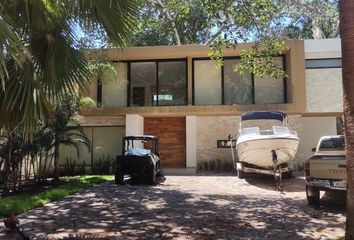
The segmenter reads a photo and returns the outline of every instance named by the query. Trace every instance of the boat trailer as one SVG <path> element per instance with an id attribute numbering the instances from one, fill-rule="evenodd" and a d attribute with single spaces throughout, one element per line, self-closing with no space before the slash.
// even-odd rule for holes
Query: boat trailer
<path id="1" fill-rule="evenodd" d="M 283 187 L 282 174 L 282 170 L 281 165 L 277 165 L 278 161 L 277 157 L 276 150 L 271 150 L 273 165 L 273 171 L 276 182 L 276 186 L 277 190 L 283 193 Z"/>
<path id="2" fill-rule="evenodd" d="M 283 193 L 283 178 L 282 173 L 285 173 L 290 171 L 288 167 L 281 167 L 283 166 L 277 164 L 278 162 L 278 158 L 276 152 L 276 150 L 271 150 L 273 165 L 273 169 L 271 170 L 262 169 L 243 166 L 241 162 L 235 160 L 235 155 L 234 150 L 235 152 L 232 142 L 232 135 L 229 135 L 228 138 L 230 142 L 229 144 L 231 149 L 233 164 L 237 171 L 241 170 L 246 173 L 258 173 L 270 175 L 273 175 L 276 181 L 276 189 L 282 193 Z"/>

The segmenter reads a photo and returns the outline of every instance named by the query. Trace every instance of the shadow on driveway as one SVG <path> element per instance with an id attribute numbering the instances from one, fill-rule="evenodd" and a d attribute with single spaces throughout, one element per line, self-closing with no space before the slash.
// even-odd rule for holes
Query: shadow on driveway
<path id="1" fill-rule="evenodd" d="M 63 200 L 30 211 L 20 216 L 24 228 L 32 237 L 44 234 L 58 237 L 73 233 L 88 233 L 114 237 L 114 239 L 238 239 L 244 237 L 248 239 L 317 239 L 322 236 L 333 237 L 343 235 L 345 217 L 340 213 L 328 212 L 324 209 L 317 210 L 309 207 L 304 199 L 276 193 L 273 195 L 263 191 L 247 192 L 247 186 L 242 186 L 238 188 L 240 180 L 219 177 L 216 183 L 212 179 L 209 185 L 202 182 L 201 177 L 184 177 L 183 181 L 190 182 L 189 188 L 185 190 L 178 180 L 179 177 L 168 177 L 165 183 L 155 186 L 134 186 L 130 185 L 118 186 L 111 182 L 107 182 L 78 194 L 67 197 Z M 225 193 L 220 192 L 220 187 L 225 185 Z M 235 190 L 227 191 L 228 187 Z"/>

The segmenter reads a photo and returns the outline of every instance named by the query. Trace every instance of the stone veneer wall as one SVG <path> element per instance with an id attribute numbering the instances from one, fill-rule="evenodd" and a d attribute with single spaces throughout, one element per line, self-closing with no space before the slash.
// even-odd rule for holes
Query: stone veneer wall
<path id="1" fill-rule="evenodd" d="M 230 148 L 217 148 L 217 140 L 227 139 L 228 135 L 231 134 L 234 136 L 237 134 L 240 118 L 239 116 L 218 116 L 208 117 L 201 116 L 197 118 L 196 123 L 197 147 L 197 170 L 232 170 L 233 168 L 231 153 Z"/>
<path id="2" fill-rule="evenodd" d="M 342 68 L 335 68 L 333 69 L 310 69 L 306 70 L 306 87 L 307 109 L 308 112 L 343 112 L 343 102 L 342 73 Z"/>
<path id="3" fill-rule="evenodd" d="M 199 116 L 197 120 L 197 170 L 232 170 L 232 158 L 230 148 L 217 148 L 217 139 L 227 139 L 228 134 L 232 134 L 235 138 L 238 131 L 240 120 L 240 116 L 221 116 L 205 117 Z M 302 169 L 302 165 L 304 157 L 302 150 L 306 148 L 301 143 L 301 138 L 303 137 L 301 121 L 301 115 L 293 115 L 289 117 L 289 126 L 299 134 L 300 139 L 300 143 L 297 154 L 295 158 L 294 165 L 295 169 Z M 261 128 L 265 126 L 264 122 L 257 121 L 259 123 Z"/>

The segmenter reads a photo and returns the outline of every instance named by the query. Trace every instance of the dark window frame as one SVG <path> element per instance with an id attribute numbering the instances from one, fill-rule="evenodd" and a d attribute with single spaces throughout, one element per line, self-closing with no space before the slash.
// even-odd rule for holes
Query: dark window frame
<path id="1" fill-rule="evenodd" d="M 208 60 L 210 61 L 211 59 L 207 57 L 198 57 L 192 59 L 192 104 L 195 105 L 195 61 L 201 61 Z M 224 66 L 222 66 L 221 69 L 221 87 L 222 105 L 225 105 L 224 84 L 225 86 L 224 71 Z M 288 98 L 287 100 L 288 95 L 287 90 L 287 79 L 285 76 L 283 79 L 284 102 L 278 104 L 284 104 L 288 103 Z M 250 105 L 255 105 L 255 76 L 252 72 L 251 74 L 252 88 L 252 104 Z M 285 54 L 281 54 L 274 57 L 281 57 L 282 59 L 283 69 L 286 73 L 287 68 L 286 67 L 286 63 L 287 63 Z M 227 59 L 234 60 L 238 60 L 242 58 L 239 56 L 227 56 L 222 59 L 224 60 L 229 60 Z M 247 104 L 239 104 L 242 105 L 249 105 Z"/>
<path id="2" fill-rule="evenodd" d="M 98 108 L 100 108 L 102 105 L 102 82 L 99 77 L 97 80 L 97 103 L 96 103 Z"/>

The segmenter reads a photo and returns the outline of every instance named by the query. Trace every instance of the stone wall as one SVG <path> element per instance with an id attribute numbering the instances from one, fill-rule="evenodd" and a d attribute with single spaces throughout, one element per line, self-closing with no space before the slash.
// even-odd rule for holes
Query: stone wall
<path id="1" fill-rule="evenodd" d="M 306 70 L 306 87 L 307 109 L 308 112 L 343 112 L 343 101 L 342 72 L 342 68 L 335 68 L 333 69 L 310 69 Z"/>
<path id="2" fill-rule="evenodd" d="M 197 117 L 197 170 L 232 170 L 232 159 L 231 150 L 228 148 L 217 148 L 217 139 L 227 139 L 228 134 L 232 134 L 236 139 L 240 121 L 240 116 L 214 116 L 212 117 Z M 311 147 L 317 143 L 318 139 L 317 137 L 318 133 L 316 133 L 316 137 L 311 137 L 312 133 L 308 129 L 310 126 L 308 122 L 303 122 L 301 115 L 292 115 L 288 117 L 288 123 L 291 129 L 296 131 L 300 139 L 299 149 L 293 162 L 295 169 L 303 169 L 303 162 L 308 158 Z M 268 126 L 276 122 L 274 121 L 254 121 L 253 123 L 257 124 L 262 130 Z M 321 118 L 319 118 L 315 121 L 319 121 L 318 128 L 328 129 L 328 125 L 336 118 L 327 119 L 326 124 L 321 124 Z M 332 131 L 332 130 L 324 130 L 324 133 L 328 133 Z M 302 130 L 304 129 L 304 123 L 306 131 Z M 307 138 L 307 142 L 303 140 Z"/>
<path id="3" fill-rule="evenodd" d="M 231 134 L 235 137 L 237 133 L 240 120 L 240 116 L 221 116 L 205 117 L 199 116 L 201 117 L 197 117 L 196 124 L 196 135 L 197 142 L 196 146 L 197 150 L 197 170 L 233 170 L 231 152 L 230 148 L 217 148 L 217 139 L 222 140 L 227 139 L 228 135 Z"/>

